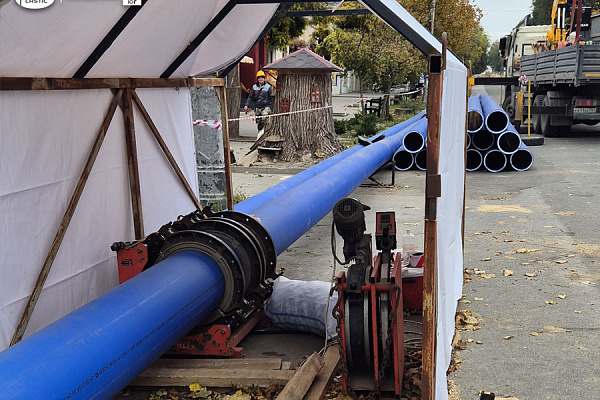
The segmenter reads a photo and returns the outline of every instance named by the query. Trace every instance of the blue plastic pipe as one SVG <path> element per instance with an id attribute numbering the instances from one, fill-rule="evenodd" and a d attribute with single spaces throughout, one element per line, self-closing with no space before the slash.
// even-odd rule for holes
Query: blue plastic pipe
<path id="1" fill-rule="evenodd" d="M 486 129 L 492 133 L 498 134 L 506 130 L 509 125 L 509 118 L 505 111 L 488 95 L 481 95 L 481 106 L 483 113 Z"/>
<path id="2" fill-rule="evenodd" d="M 281 254 L 286 249 L 314 225 L 330 212 L 336 202 L 347 196 L 378 169 L 382 165 L 390 160 L 402 144 L 403 135 L 393 135 L 366 147 L 329 168 L 321 173 L 254 210 L 253 214 L 259 218 L 262 223 L 272 236 L 277 254 Z"/>
<path id="3" fill-rule="evenodd" d="M 481 95 L 475 95 L 468 98 L 468 107 L 467 130 L 469 133 L 473 133 L 479 131 L 484 125 L 483 111 L 481 105 Z"/>
<path id="4" fill-rule="evenodd" d="M 148 367 L 156 359 L 218 307 L 224 294 L 224 277 L 218 265 L 207 255 L 192 250 L 175 254 L 38 332 L 0 353 L 0 396 L 3 400 L 24 399 L 110 399 Z"/>
<path id="5" fill-rule="evenodd" d="M 414 163 L 414 154 L 409 152 L 402 146 L 394 153 L 393 160 L 394 166 L 397 170 L 404 171 L 408 170 L 413 167 Z"/>
<path id="6" fill-rule="evenodd" d="M 490 172 L 501 172 L 506 167 L 507 163 L 507 159 L 506 155 L 499 150 L 493 149 L 485 153 L 483 160 L 483 164 L 486 169 Z"/>
<path id="7" fill-rule="evenodd" d="M 483 158 L 482 154 L 479 150 L 475 149 L 468 149 L 466 155 L 466 171 L 475 171 L 481 168 L 483 162 Z"/>
<path id="8" fill-rule="evenodd" d="M 497 137 L 496 142 L 497 148 L 506 155 L 510 155 L 516 152 L 519 148 L 522 142 L 520 135 L 513 126 L 509 124 L 508 128 Z"/>
<path id="9" fill-rule="evenodd" d="M 402 143 L 403 147 L 409 152 L 413 153 L 417 153 L 421 151 L 426 145 L 427 127 L 427 118 L 423 118 L 406 133 L 403 138 Z"/>
<path id="10" fill-rule="evenodd" d="M 295 175 L 276 185 L 237 204 L 234 208 L 235 211 L 251 214 L 254 210 L 302 183 L 310 179 L 365 147 L 361 145 L 356 145 L 346 150 L 331 157 Z M 422 112 L 413 117 L 394 126 L 368 139 L 371 143 L 377 140 L 381 137 L 390 137 L 412 126 L 424 117 L 425 111 Z"/>
<path id="11" fill-rule="evenodd" d="M 532 153 L 528 147 L 522 142 L 520 146 L 516 152 L 510 155 L 509 163 L 512 168 L 517 171 L 525 171 L 531 168 L 533 164 L 534 158 Z"/>

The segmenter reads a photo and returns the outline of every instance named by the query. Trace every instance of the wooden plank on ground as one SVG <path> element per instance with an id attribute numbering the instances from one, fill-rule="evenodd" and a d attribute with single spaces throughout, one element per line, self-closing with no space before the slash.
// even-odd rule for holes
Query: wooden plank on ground
<path id="1" fill-rule="evenodd" d="M 233 387 L 259 385 L 263 385 L 268 386 L 273 384 L 286 385 L 293 376 L 296 371 L 284 370 L 264 370 L 241 368 L 243 369 L 224 369 L 202 368 L 183 369 L 177 368 L 149 368 L 129 384 L 132 386 L 187 386 L 192 383 L 196 382 L 205 387 Z"/>
<path id="2" fill-rule="evenodd" d="M 158 360 L 151 365 L 150 368 L 173 368 L 177 369 L 190 368 L 235 369 L 277 370 L 284 369 L 286 368 L 282 368 L 282 360 L 279 358 L 258 358 L 236 359 L 176 359 L 164 358 Z"/>
<path id="3" fill-rule="evenodd" d="M 300 368 L 296 370 L 296 372 L 277 397 L 278 400 L 302 400 L 304 396 L 312 384 L 315 378 L 324 365 L 323 358 L 317 353 L 313 353 Z"/>
<path id="4" fill-rule="evenodd" d="M 330 385 L 340 364 L 340 359 L 339 344 L 329 346 L 324 356 L 324 365 L 317 375 L 312 385 L 304 397 L 303 400 L 324 400 L 327 389 Z"/>

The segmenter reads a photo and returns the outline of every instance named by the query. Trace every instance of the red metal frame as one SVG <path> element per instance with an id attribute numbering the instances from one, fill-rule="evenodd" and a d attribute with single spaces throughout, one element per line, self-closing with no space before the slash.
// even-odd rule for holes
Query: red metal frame
<path id="1" fill-rule="evenodd" d="M 121 284 L 137 275 L 143 271 L 143 267 L 146 265 L 148 258 L 148 254 L 147 247 L 140 241 L 133 245 L 120 250 L 117 253 L 119 283 Z"/>
<path id="2" fill-rule="evenodd" d="M 264 316 L 264 310 L 261 308 L 245 321 L 243 325 L 234 332 L 231 332 L 231 328 L 228 325 L 216 324 L 206 328 L 203 332 L 187 335 L 175 344 L 166 354 L 206 356 L 216 356 L 238 358 L 243 358 L 243 349 L 237 346 L 243 339 L 260 321 Z M 148 260 L 148 254 L 147 247 L 140 241 L 117 251 L 119 282 L 121 284 L 137 275 L 141 273 Z"/>
<path id="3" fill-rule="evenodd" d="M 373 376 L 374 388 L 380 388 L 379 375 L 380 362 L 379 351 L 379 342 L 375 339 L 380 337 L 377 321 L 377 292 L 391 292 L 391 311 L 395 313 L 395 322 L 392 327 L 392 360 L 394 375 L 394 390 L 396 398 L 400 398 L 402 389 L 404 365 L 404 337 L 401 270 L 400 265 L 401 257 L 397 255 L 389 282 L 385 283 L 379 282 L 381 265 L 381 253 L 375 257 L 374 266 L 371 273 L 370 282 L 361 287 L 361 292 L 369 292 L 371 300 L 371 324 L 373 339 L 373 347 L 374 367 Z M 339 300 L 339 306 L 342 316 L 344 312 L 344 294 L 346 290 L 346 277 L 345 272 L 341 272 L 336 279 L 336 284 Z M 343 349 L 344 365 L 347 365 L 346 351 L 345 326 L 343 317 L 339 319 L 341 344 Z M 343 385 L 345 392 L 352 386 L 348 375 L 343 375 Z M 380 396 L 382 390 L 378 390 L 375 396 Z"/>
<path id="4" fill-rule="evenodd" d="M 243 339 L 260 321 L 264 316 L 264 310 L 261 308 L 250 317 L 246 321 L 239 329 L 232 333 L 229 326 L 216 324 L 209 327 L 204 332 L 193 334 L 189 334 L 176 343 L 166 354 L 208 356 L 216 356 L 236 358 L 243 358 L 243 348 L 237 346 Z"/>

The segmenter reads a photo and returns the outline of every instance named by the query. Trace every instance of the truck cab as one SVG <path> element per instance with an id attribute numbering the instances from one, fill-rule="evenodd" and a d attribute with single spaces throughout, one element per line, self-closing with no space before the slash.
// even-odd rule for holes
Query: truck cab
<path id="1" fill-rule="evenodd" d="M 520 76 L 520 60 L 523 55 L 529 55 L 534 54 L 534 47 L 540 47 L 546 40 L 546 32 L 552 27 L 549 25 L 539 25 L 537 26 L 518 26 L 512 30 L 511 34 L 500 39 L 500 44 L 499 49 L 505 64 L 506 72 L 506 76 L 511 77 L 516 76 Z"/>

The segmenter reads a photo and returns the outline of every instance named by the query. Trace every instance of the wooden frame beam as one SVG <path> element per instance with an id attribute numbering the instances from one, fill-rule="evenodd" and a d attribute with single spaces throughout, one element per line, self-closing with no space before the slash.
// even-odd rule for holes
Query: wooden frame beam
<path id="1" fill-rule="evenodd" d="M 224 78 L 176 78 L 172 79 L 150 78 L 47 78 L 21 77 L 0 77 L 0 91 L 17 90 L 66 90 L 89 89 L 109 89 L 134 88 L 205 87 L 209 86 L 216 87 L 224 86 Z"/>
<path id="2" fill-rule="evenodd" d="M 137 147 L 136 143 L 134 121 L 132 95 L 133 90 L 128 88 L 125 93 L 122 99 L 122 105 L 125 128 L 125 136 L 130 190 L 135 237 L 136 241 L 144 237 L 143 215 L 142 208 L 141 189 L 138 165 Z"/>
<path id="3" fill-rule="evenodd" d="M 429 56 L 429 88 L 427 108 L 428 123 L 427 134 L 427 161 L 425 199 L 425 231 L 424 254 L 425 264 L 423 282 L 423 326 L 422 377 L 421 400 L 433 400 L 435 396 L 436 344 L 437 316 L 437 200 L 441 195 L 441 179 L 438 173 L 440 144 L 441 103 L 443 87 L 443 72 L 446 62 L 446 33 L 443 33 L 442 42 L 443 47 L 441 56 Z"/>
<path id="4" fill-rule="evenodd" d="M 220 102 L 223 142 L 225 175 L 226 181 L 226 201 L 228 210 L 234 210 L 233 188 L 232 177 L 230 144 L 229 140 L 228 121 L 226 90 L 224 87 L 215 88 L 217 97 Z"/>
<path id="5" fill-rule="evenodd" d="M 61 244 L 63 240 L 90 174 L 117 107 L 123 96 L 124 90 L 119 90 L 114 96 L 106 114 L 97 136 L 93 144 L 82 172 L 74 190 L 55 237 L 39 274 L 32 293 L 29 298 L 21 317 L 20 321 L 12 338 L 10 345 L 14 345 L 22 339 L 32 314 Z"/>
<path id="6" fill-rule="evenodd" d="M 196 195 L 193 191 L 178 165 L 172 154 L 163 139 L 154 123 L 135 90 L 131 91 L 133 100 L 158 144 L 169 162 L 190 198 L 194 204 L 197 210 L 201 211 L 202 208 Z"/>

